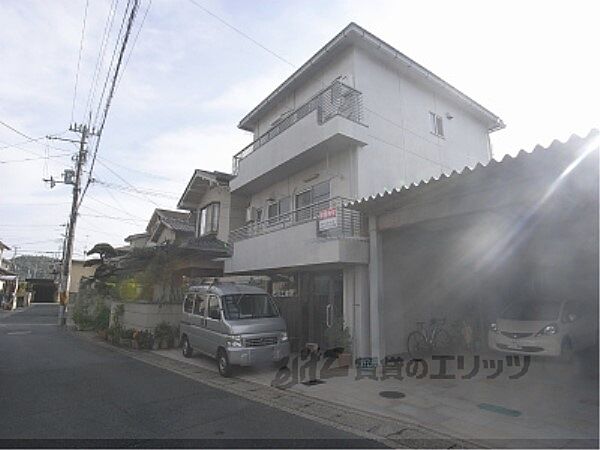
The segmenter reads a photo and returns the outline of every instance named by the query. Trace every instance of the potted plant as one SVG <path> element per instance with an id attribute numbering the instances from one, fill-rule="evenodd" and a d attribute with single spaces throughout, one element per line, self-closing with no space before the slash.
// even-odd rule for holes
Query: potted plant
<path id="1" fill-rule="evenodd" d="M 130 329 L 122 329 L 122 332 L 120 338 L 120 344 L 126 347 L 132 347 L 133 335 L 135 331 L 136 330 Z"/>
<path id="2" fill-rule="evenodd" d="M 158 348 L 163 349 L 169 348 L 173 345 L 172 340 L 173 342 L 172 333 L 173 335 L 172 328 L 166 321 L 162 321 L 156 326 L 154 336 L 155 340 L 158 344 Z"/>
<path id="3" fill-rule="evenodd" d="M 351 345 L 352 341 L 348 327 L 346 327 L 342 318 L 337 316 L 333 321 L 331 326 L 325 330 L 325 337 L 328 350 L 327 353 L 337 358 L 337 363 L 338 367 L 349 367 L 352 363 Z"/>

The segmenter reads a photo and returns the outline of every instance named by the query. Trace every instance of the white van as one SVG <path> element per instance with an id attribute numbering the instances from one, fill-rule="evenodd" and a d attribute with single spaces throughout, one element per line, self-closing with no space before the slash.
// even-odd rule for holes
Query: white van
<path id="1" fill-rule="evenodd" d="M 219 372 L 222 376 L 230 377 L 233 365 L 248 366 L 271 362 L 285 367 L 290 353 L 290 347 L 286 330 L 286 325 L 270 295 L 260 288 L 243 284 L 217 282 L 190 287 L 184 299 L 182 317 L 180 327 L 180 336 L 184 357 L 191 357 L 194 351 L 216 358 Z"/>

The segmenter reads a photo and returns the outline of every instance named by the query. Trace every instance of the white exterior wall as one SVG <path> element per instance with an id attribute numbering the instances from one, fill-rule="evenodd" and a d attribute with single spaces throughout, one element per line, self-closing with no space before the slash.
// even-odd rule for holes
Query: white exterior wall
<path id="1" fill-rule="evenodd" d="M 274 184 L 268 188 L 251 196 L 249 205 L 259 208 L 263 208 L 263 219 L 266 218 L 267 199 L 273 199 L 278 200 L 288 196 L 292 197 L 292 209 L 296 208 L 294 196 L 316 184 L 330 179 L 330 187 L 331 197 L 341 197 L 350 198 L 356 196 L 356 149 L 352 148 L 347 151 L 340 152 L 326 157 L 318 163 Z"/>
<path id="2" fill-rule="evenodd" d="M 442 93 L 424 85 L 421 81 L 401 72 L 399 68 L 388 64 L 359 48 L 355 48 L 356 87 L 363 95 L 363 118 L 369 128 L 367 145 L 358 151 L 358 196 L 363 197 L 404 185 L 438 176 L 443 172 L 449 173 L 453 170 L 460 170 L 466 166 L 473 166 L 480 162 L 489 162 L 491 155 L 489 145 L 487 125 L 457 103 L 450 100 Z M 443 117 L 444 139 L 431 133 L 430 111 Z M 446 112 L 453 116 L 452 120 L 446 119 Z"/>
<path id="3" fill-rule="evenodd" d="M 354 57 L 352 49 L 348 48 L 340 52 L 334 61 L 323 67 L 315 67 L 312 75 L 309 80 L 287 94 L 283 100 L 272 106 L 269 110 L 259 117 L 254 132 L 255 139 L 267 131 L 271 127 L 273 122 L 279 118 L 283 112 L 295 109 L 305 103 L 321 90 L 328 86 L 339 76 L 346 78 L 342 81 L 350 86 L 354 86 Z"/>

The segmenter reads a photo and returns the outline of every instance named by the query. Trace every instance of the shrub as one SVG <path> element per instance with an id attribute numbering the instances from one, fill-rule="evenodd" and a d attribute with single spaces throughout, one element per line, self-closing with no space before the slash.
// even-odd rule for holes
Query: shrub
<path id="1" fill-rule="evenodd" d="M 159 342 L 166 342 L 168 347 L 173 347 L 177 337 L 179 333 L 177 328 L 168 324 L 166 321 L 162 321 L 156 326 L 154 335 L 155 339 Z"/>
<path id="2" fill-rule="evenodd" d="M 110 308 L 103 303 L 101 304 L 97 304 L 96 307 L 95 315 L 93 318 L 93 324 L 94 330 L 98 331 L 105 330 L 109 328 L 110 314 Z"/>

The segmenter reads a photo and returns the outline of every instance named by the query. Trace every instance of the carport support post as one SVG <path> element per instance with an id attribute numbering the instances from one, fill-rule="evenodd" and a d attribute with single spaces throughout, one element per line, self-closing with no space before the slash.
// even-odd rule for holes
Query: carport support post
<path id="1" fill-rule="evenodd" d="M 381 239 L 377 229 L 377 217 L 370 215 L 368 219 L 369 237 L 369 279 L 370 329 L 371 351 L 371 357 L 376 358 L 381 361 L 384 349 L 382 322 L 382 295 L 383 291 L 382 286 L 382 268 L 383 270 Z"/>

